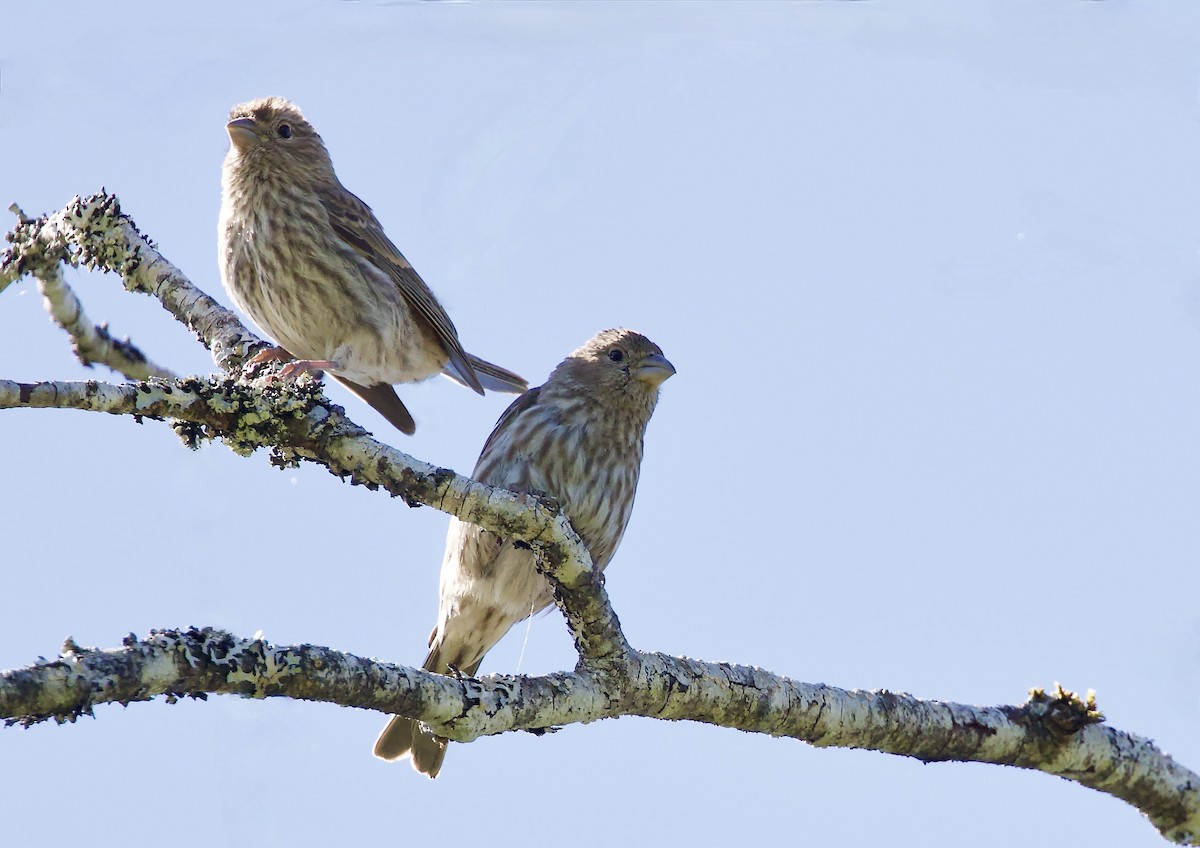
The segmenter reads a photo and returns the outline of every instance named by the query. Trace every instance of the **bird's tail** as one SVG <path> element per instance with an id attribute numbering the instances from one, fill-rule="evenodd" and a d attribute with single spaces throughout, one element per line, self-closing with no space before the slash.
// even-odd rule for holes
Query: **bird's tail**
<path id="1" fill-rule="evenodd" d="M 411 415 L 390 384 L 382 383 L 367 387 L 333 374 L 336 379 L 365 401 L 402 432 L 411 436 L 415 431 L 415 423 Z"/>
<path id="2" fill-rule="evenodd" d="M 528 381 L 516 374 L 468 353 L 468 361 L 475 372 L 480 384 L 487 390 L 506 393 L 520 394 L 528 389 Z M 470 383 L 462 376 L 457 365 L 452 361 L 447 363 L 443 371 L 447 376 L 465 386 L 470 387 Z"/>
<path id="3" fill-rule="evenodd" d="M 375 743 L 374 752 L 375 756 L 387 760 L 395 760 L 405 756 L 410 756 L 415 770 L 426 775 L 432 779 L 438 775 L 444 759 L 448 742 L 421 728 L 416 720 L 400 716 L 393 716 Z"/>
<path id="4" fill-rule="evenodd" d="M 417 720 L 401 716 L 393 716 L 376 741 L 373 752 L 376 757 L 390 761 L 410 756 L 415 770 L 433 779 L 439 774 L 449 741 L 422 729 Z M 439 648 L 435 646 L 430 651 L 423 665 L 424 670 L 444 674 L 450 669 L 441 661 Z"/>

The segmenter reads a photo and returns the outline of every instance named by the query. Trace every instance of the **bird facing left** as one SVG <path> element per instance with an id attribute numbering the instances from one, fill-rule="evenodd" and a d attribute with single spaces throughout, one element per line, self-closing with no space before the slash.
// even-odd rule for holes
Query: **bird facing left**
<path id="1" fill-rule="evenodd" d="M 452 321 L 425 282 L 388 237 L 369 206 L 341 185 L 322 139 L 296 106 L 280 97 L 267 97 L 234 106 L 225 125 L 232 144 L 224 162 L 218 236 L 219 263 L 223 284 L 230 297 L 279 347 L 255 359 L 289 359 L 283 376 L 295 376 L 305 371 L 327 371 L 406 434 L 415 432 L 415 422 L 392 385 L 420 381 L 442 373 L 483 395 L 485 389 L 519 394 L 529 387 L 522 377 L 465 352 Z"/>

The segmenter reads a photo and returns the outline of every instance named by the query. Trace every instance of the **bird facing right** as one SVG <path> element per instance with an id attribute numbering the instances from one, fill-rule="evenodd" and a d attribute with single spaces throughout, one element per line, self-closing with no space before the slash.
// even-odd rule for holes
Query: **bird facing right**
<path id="1" fill-rule="evenodd" d="M 598 572 L 606 567 L 619 545 L 631 514 L 640 471 L 645 431 L 656 404 L 661 383 L 676 372 L 657 345 L 639 333 L 623 329 L 603 330 L 560 363 L 542 386 L 525 391 L 502 415 L 484 446 L 473 473 L 475 480 L 515 492 L 546 494 L 558 501 L 585 545 Z M 486 652 L 515 624 L 552 603 L 551 584 L 535 570 L 532 550 L 452 517 L 441 571 L 439 614 L 423 669 L 444 674 L 452 669 L 474 676 Z M 375 743 L 374 755 L 389 760 L 411 755 L 414 768 L 432 778 L 440 771 L 447 743 L 420 727 L 414 719 L 394 716 Z"/>

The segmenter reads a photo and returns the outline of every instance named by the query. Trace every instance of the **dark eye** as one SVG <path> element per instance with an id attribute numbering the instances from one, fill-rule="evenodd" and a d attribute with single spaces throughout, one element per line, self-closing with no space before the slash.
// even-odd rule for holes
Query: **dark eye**
<path id="1" fill-rule="evenodd" d="M 287 139 L 291 138 L 293 134 L 291 128 L 288 124 L 284 123 L 279 126 L 277 130 L 278 135 L 283 139 Z"/>
<path id="2" fill-rule="evenodd" d="M 624 353 L 618 349 L 609 350 L 608 357 L 612 362 L 618 363 L 621 362 L 625 359 Z"/>

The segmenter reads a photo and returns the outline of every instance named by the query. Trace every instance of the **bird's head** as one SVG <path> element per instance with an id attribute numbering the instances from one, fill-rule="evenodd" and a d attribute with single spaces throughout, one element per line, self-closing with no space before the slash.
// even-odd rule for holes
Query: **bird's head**
<path id="1" fill-rule="evenodd" d="M 648 418 L 657 400 L 659 387 L 664 381 L 676 373 L 674 366 L 666 359 L 659 346 L 641 334 L 627 329 L 609 329 L 599 333 L 565 359 L 555 370 L 548 382 L 614 405 L 614 412 L 619 406 L 643 414 Z"/>
<path id="2" fill-rule="evenodd" d="M 298 177 L 327 178 L 333 171 L 331 160 L 320 136 L 306 120 L 298 107 L 283 98 L 273 96 L 249 101 L 232 108 L 226 128 L 231 141 L 230 159 L 257 172 L 287 171 Z"/>

